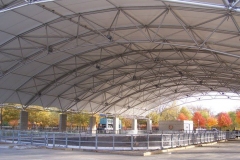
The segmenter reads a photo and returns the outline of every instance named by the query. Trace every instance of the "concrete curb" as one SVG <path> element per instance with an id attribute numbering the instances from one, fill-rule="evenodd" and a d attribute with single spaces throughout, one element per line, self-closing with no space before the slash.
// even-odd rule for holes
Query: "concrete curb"
<path id="1" fill-rule="evenodd" d="M 0 146 L 0 149 L 7 149 L 14 148 L 12 146 Z"/>
<path id="2" fill-rule="evenodd" d="M 194 145 L 187 146 L 183 147 L 174 148 L 159 150 L 153 151 L 151 152 L 147 152 L 143 153 L 143 156 L 148 156 L 156 154 L 160 154 L 170 152 L 181 150 L 192 148 L 197 147 L 201 147 L 208 146 L 216 144 L 220 142 L 225 142 L 228 140 L 224 140 L 216 142 L 202 144 Z"/>
<path id="3" fill-rule="evenodd" d="M 213 145 L 218 143 L 220 142 L 212 142 L 214 143 L 209 143 L 199 144 L 198 147 L 201 147 Z"/>
<path id="4" fill-rule="evenodd" d="M 143 153 L 143 156 L 148 156 L 158 154 L 167 153 L 180 150 L 183 150 L 196 147 L 195 145 L 191 145 L 189 146 L 180 147 L 176 148 L 172 148 L 160 150 L 150 151 L 152 152 L 147 152 Z"/>

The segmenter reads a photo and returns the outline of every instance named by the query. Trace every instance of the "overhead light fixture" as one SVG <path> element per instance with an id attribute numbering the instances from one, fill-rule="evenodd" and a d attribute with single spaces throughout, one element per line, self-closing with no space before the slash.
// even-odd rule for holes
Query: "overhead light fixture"
<path id="1" fill-rule="evenodd" d="M 174 92 L 177 93 L 177 92 L 176 88 Z"/>
<path id="2" fill-rule="evenodd" d="M 177 72 L 182 76 L 183 76 L 183 73 L 181 71 Z"/>
<path id="3" fill-rule="evenodd" d="M 160 88 L 159 87 L 158 83 L 157 85 L 155 85 L 156 88 Z"/>
<path id="4" fill-rule="evenodd" d="M 153 60 L 156 62 L 159 62 L 159 57 L 157 57 Z"/>
<path id="5" fill-rule="evenodd" d="M 213 91 L 213 89 L 214 88 L 210 87 L 210 90 Z"/>
<path id="6" fill-rule="evenodd" d="M 106 106 L 110 105 L 106 102 L 105 105 Z"/>
<path id="7" fill-rule="evenodd" d="M 79 102 L 81 100 L 79 98 L 75 98 L 74 100 L 75 102 Z"/>
<path id="8" fill-rule="evenodd" d="M 113 39 L 111 35 L 109 34 L 105 36 L 110 40 L 108 41 L 110 41 L 114 40 Z"/>
<path id="9" fill-rule="evenodd" d="M 201 81 L 203 80 L 199 81 L 199 84 L 202 85 L 203 81 Z"/>
<path id="10" fill-rule="evenodd" d="M 135 74 L 132 78 L 134 80 L 138 79 L 137 78 Z"/>
<path id="11" fill-rule="evenodd" d="M 101 69 L 100 64 L 99 66 L 97 63 L 96 68 L 100 70 Z"/>
<path id="12" fill-rule="evenodd" d="M 48 47 L 48 52 L 51 53 L 53 52 L 53 48 L 52 47 Z"/>

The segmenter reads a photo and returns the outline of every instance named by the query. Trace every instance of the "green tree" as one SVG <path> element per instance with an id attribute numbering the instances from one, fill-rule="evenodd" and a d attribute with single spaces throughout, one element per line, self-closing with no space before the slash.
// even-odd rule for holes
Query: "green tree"
<path id="1" fill-rule="evenodd" d="M 7 123 L 13 120 L 18 120 L 19 118 L 20 112 L 21 111 L 15 108 L 6 107 L 4 108 L 3 109 L 3 124 L 9 124 Z"/>
<path id="2" fill-rule="evenodd" d="M 57 112 L 49 112 L 50 115 L 48 116 L 50 117 L 49 121 L 48 125 L 49 123 L 49 127 L 54 127 L 58 126 L 59 122 L 59 113 Z"/>
<path id="3" fill-rule="evenodd" d="M 182 113 L 186 116 L 188 120 L 192 119 L 192 114 L 188 108 L 186 107 L 182 107 L 180 111 L 180 113 Z"/>
<path id="4" fill-rule="evenodd" d="M 176 120 L 178 116 L 179 110 L 178 112 L 179 108 L 175 106 L 171 106 L 166 108 L 160 113 L 160 120 L 166 120 L 164 121 L 169 120 Z"/>
<path id="5" fill-rule="evenodd" d="M 210 117 L 209 110 L 207 109 L 202 109 L 204 110 L 200 110 L 201 115 L 206 119 Z"/>
<path id="6" fill-rule="evenodd" d="M 151 112 L 147 117 L 151 119 L 152 121 L 153 126 L 154 125 L 158 125 L 158 124 L 160 120 L 160 114 L 156 112 Z"/>
<path id="7" fill-rule="evenodd" d="M 86 113 L 68 113 L 67 116 L 68 119 L 67 120 L 68 124 L 73 126 L 76 127 L 76 126 L 83 127 L 81 126 L 85 127 L 88 126 L 90 117 L 90 115 Z M 96 123 L 98 123 L 97 120 Z"/>
<path id="8" fill-rule="evenodd" d="M 238 127 L 240 124 L 240 111 L 238 109 L 236 112 L 236 120 L 235 120 L 237 124 Z"/>
<path id="9" fill-rule="evenodd" d="M 121 118 L 122 126 L 124 129 L 131 128 L 132 120 L 127 118 Z"/>
<path id="10" fill-rule="evenodd" d="M 28 113 L 28 121 L 32 124 L 36 124 L 38 126 L 44 127 L 48 127 L 50 123 L 50 112 L 48 111 L 43 110 L 43 108 L 39 106 L 32 106 L 27 109 Z"/>
<path id="11" fill-rule="evenodd" d="M 146 123 L 147 123 L 145 119 L 139 119 L 138 118 L 137 123 L 141 125 L 146 125 Z"/>
<path id="12" fill-rule="evenodd" d="M 232 124 L 228 127 L 232 130 L 233 130 L 238 127 L 237 120 L 236 121 L 237 116 L 236 118 L 236 112 L 232 111 L 228 112 L 228 114 L 230 117 L 232 121 Z"/>

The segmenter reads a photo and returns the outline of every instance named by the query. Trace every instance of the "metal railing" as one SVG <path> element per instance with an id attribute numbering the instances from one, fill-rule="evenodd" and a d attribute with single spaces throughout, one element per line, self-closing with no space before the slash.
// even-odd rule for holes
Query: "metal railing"
<path id="1" fill-rule="evenodd" d="M 88 134 L 87 132 L 79 133 L 71 133 L 49 132 L 20 131 L 18 130 L 0 130 L 0 141 L 3 142 L 22 144 L 41 146 L 54 147 L 70 148 L 85 149 L 90 149 L 97 150 L 95 149 L 112 150 L 140 150 L 163 149 L 184 146 L 206 143 L 229 139 L 239 137 L 240 133 L 235 131 L 231 132 L 222 132 L 224 131 L 212 132 L 208 131 L 208 132 L 195 133 L 193 132 L 189 133 L 177 132 L 163 132 L 155 134 L 151 133 L 143 134 Z"/>

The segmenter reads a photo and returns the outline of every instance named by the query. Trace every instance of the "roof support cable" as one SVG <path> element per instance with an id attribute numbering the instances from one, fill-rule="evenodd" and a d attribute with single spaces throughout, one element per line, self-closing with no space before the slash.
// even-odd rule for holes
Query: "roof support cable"
<path id="1" fill-rule="evenodd" d="M 229 0 L 222 0 L 225 6 L 228 7 L 229 7 Z"/>

